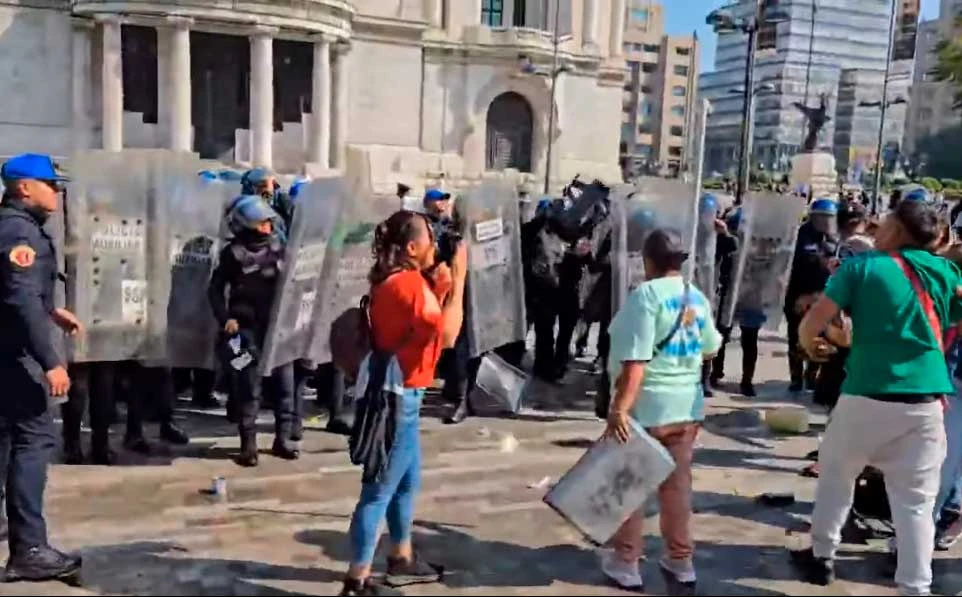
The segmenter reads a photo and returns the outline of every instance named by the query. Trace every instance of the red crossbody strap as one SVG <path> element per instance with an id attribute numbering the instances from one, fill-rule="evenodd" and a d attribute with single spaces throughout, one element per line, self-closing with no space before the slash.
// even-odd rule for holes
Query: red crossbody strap
<path id="1" fill-rule="evenodd" d="M 927 318 L 940 350 L 944 352 L 942 328 L 940 320 L 936 313 L 933 300 L 922 284 L 921 281 L 916 273 L 900 253 L 893 251 L 889 253 L 892 258 L 898 264 L 909 281 L 924 312 Z"/>

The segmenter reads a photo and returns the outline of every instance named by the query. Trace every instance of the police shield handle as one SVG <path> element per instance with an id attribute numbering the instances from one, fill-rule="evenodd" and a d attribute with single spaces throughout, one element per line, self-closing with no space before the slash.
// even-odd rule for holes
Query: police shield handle
<path id="1" fill-rule="evenodd" d="M 230 319 L 225 323 L 224 330 L 227 334 L 232 336 L 238 333 L 240 328 L 239 323 L 236 319 Z"/>
<path id="2" fill-rule="evenodd" d="M 70 379 L 66 369 L 62 366 L 58 366 L 44 373 L 50 388 L 50 395 L 54 397 L 61 397 L 66 395 L 70 387 Z"/>
<path id="3" fill-rule="evenodd" d="M 75 315 L 67 309 L 61 308 L 56 308 L 51 314 L 52 318 L 56 325 L 62 329 L 67 334 L 71 336 L 80 335 L 83 331 L 83 325 Z"/>

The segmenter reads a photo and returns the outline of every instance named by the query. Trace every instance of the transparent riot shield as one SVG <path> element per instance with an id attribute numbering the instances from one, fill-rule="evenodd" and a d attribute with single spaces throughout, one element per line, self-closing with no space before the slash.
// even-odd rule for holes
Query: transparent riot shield
<path id="1" fill-rule="evenodd" d="M 707 212 L 699 213 L 693 253 L 689 259 L 692 265 L 692 280 L 696 287 L 704 294 L 712 307 L 713 313 L 716 303 L 716 294 L 717 282 L 715 262 L 716 258 L 717 233 L 715 229 L 715 212 Z"/>
<path id="2" fill-rule="evenodd" d="M 801 219 L 806 209 L 805 201 L 796 197 L 767 192 L 749 192 L 743 207 L 743 215 L 738 234 L 740 242 L 728 295 L 723 302 L 720 320 L 723 326 L 731 326 L 737 311 L 765 313 L 766 318 L 765 329 L 777 330 L 783 318 L 783 304 L 792 268 L 795 246 Z"/>
<path id="3" fill-rule="evenodd" d="M 65 223 L 64 204 L 64 196 L 59 201 L 57 210 L 52 212 L 44 225 L 44 230 L 52 241 L 56 252 L 58 274 L 66 273 L 64 247 Z M 65 362 L 71 362 L 72 346 L 70 340 L 58 326 L 51 326 L 53 343 L 59 357 Z M 66 308 L 66 293 L 65 276 L 58 275 L 58 279 L 55 283 L 54 292 L 54 307 L 59 308 Z M 0 195 L 3 189 L 0 183 Z"/>
<path id="4" fill-rule="evenodd" d="M 342 206 L 348 196 L 347 186 L 341 178 L 321 178 L 313 181 L 301 190 L 287 243 L 282 274 L 278 284 L 269 325 L 259 365 L 262 373 L 266 375 L 275 368 L 301 359 L 309 359 L 312 342 L 317 333 L 326 285 L 333 281 L 321 275 L 329 247 L 329 242 L 337 224 Z"/>
<path id="5" fill-rule="evenodd" d="M 464 224 L 464 235 L 468 250 L 467 312 L 468 336 L 471 356 L 478 356 L 503 345 L 525 339 L 527 330 L 525 310 L 520 234 L 520 219 L 518 197 L 511 185 L 500 181 L 484 181 L 467 194 L 460 208 Z"/>
<path id="6" fill-rule="evenodd" d="M 680 235 L 682 247 L 690 247 L 695 238 L 697 200 L 693 186 L 678 179 L 645 177 L 638 180 L 634 186 L 622 185 L 612 190 L 611 198 L 613 246 L 615 250 L 612 259 L 612 313 L 616 313 L 624 303 L 628 293 L 644 280 L 642 249 L 649 234 L 657 228 L 672 229 Z"/>
<path id="7" fill-rule="evenodd" d="M 371 291 L 368 276 L 373 262 L 372 249 L 375 229 L 379 223 L 389 217 L 397 207 L 396 197 L 384 197 L 376 198 L 360 197 L 343 206 L 338 224 L 331 238 L 330 248 L 325 257 L 322 276 L 330 281 L 325 288 L 314 336 L 311 343 L 310 360 L 317 364 L 331 362 L 330 332 L 332 323 L 346 311 L 359 306 L 361 299 Z"/>
<path id="8" fill-rule="evenodd" d="M 65 215 L 65 258 L 67 269 L 66 299 L 68 306 L 85 326 L 85 332 L 74 341 L 73 362 L 163 359 L 164 339 L 152 336 L 151 319 L 164 319 L 167 297 L 157 293 L 156 285 L 151 287 L 148 238 L 147 231 L 158 223 L 151 221 L 150 203 L 152 195 L 148 190 L 148 157 L 140 152 L 85 151 L 74 155 L 70 160 L 72 179 L 68 185 Z"/>
<path id="9" fill-rule="evenodd" d="M 156 219 L 161 225 L 157 228 L 168 236 L 157 241 L 158 249 L 150 255 L 160 293 L 168 296 L 164 322 L 153 322 L 163 325 L 158 332 L 166 337 L 166 365 L 173 367 L 215 369 L 217 326 L 207 295 L 208 285 L 221 245 L 222 204 L 232 189 L 217 181 L 206 181 L 198 175 L 203 163 L 191 156 L 173 153 L 154 162 L 152 184 L 156 206 Z"/>

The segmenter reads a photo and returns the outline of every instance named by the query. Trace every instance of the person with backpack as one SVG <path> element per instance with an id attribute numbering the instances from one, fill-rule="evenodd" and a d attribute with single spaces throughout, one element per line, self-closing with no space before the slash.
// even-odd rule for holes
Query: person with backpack
<path id="1" fill-rule="evenodd" d="M 372 412 L 371 400 L 383 400 L 382 389 L 364 378 L 366 373 L 378 373 L 361 365 L 358 387 L 365 386 L 359 405 L 351 446 L 353 461 L 358 447 L 370 446 L 365 462 L 361 493 L 350 524 L 351 560 L 340 595 L 401 595 L 394 587 L 439 580 L 443 570 L 417 558 L 411 540 L 414 504 L 420 481 L 421 454 L 419 434 L 419 411 L 426 387 L 432 384 L 441 351 L 454 345 L 462 325 L 467 256 L 464 242 L 458 242 L 451 264 L 435 263 L 436 249 L 431 227 L 424 214 L 401 210 L 377 226 L 373 246 L 375 262 L 370 272 L 369 325 L 372 353 L 368 361 L 389 362 L 380 372 L 381 382 L 397 378 L 398 384 L 391 384 L 392 395 L 382 404 L 391 419 L 384 420 L 384 413 Z M 381 525 L 386 515 L 391 544 L 384 583 L 371 578 L 370 574 Z M 384 424 L 369 430 L 365 423 L 377 421 L 378 416 Z"/>
<path id="2" fill-rule="evenodd" d="M 856 479 L 866 466 L 873 466 L 883 473 L 898 545 L 895 580 L 901 595 L 930 595 L 935 529 L 933 514 L 940 481 L 940 469 L 946 454 L 946 436 L 943 420 L 943 398 L 954 391 L 945 362 L 943 335 L 952 323 L 962 319 L 962 272 L 956 265 L 932 252 L 941 239 L 940 216 L 937 206 L 923 201 L 900 201 L 880 225 L 875 237 L 875 249 L 844 260 L 828 281 L 824 291 L 803 318 L 799 328 L 799 343 L 813 359 L 823 359 L 832 347 L 821 335 L 842 310 L 850 315 L 852 330 L 843 389 L 819 448 L 819 476 L 812 519 L 812 547 L 792 552 L 792 560 L 805 581 L 826 586 L 835 580 L 834 560 L 842 529 L 852 505 Z"/>
<path id="3" fill-rule="evenodd" d="M 675 469 L 659 488 L 658 497 L 665 552 L 659 566 L 669 585 L 669 594 L 693 594 L 696 578 L 692 557 L 694 549 L 691 527 L 692 461 L 695 441 L 703 418 L 704 398 L 701 377 L 702 362 L 720 349 L 722 338 L 713 321 L 711 304 L 702 292 L 685 281 L 681 271 L 688 254 L 677 231 L 656 229 L 646 238 L 642 250 L 647 280 L 629 294 L 624 305 L 613 318 L 609 327 L 610 347 L 608 366 L 613 398 L 608 412 L 606 436 L 625 442 L 630 438 L 630 419 L 664 445 L 675 461 Z M 645 512 L 643 507 L 626 520 L 611 540 L 608 548 L 600 551 L 602 571 L 613 584 L 629 590 L 641 590 L 643 583 L 637 562 L 643 554 L 642 536 Z"/>

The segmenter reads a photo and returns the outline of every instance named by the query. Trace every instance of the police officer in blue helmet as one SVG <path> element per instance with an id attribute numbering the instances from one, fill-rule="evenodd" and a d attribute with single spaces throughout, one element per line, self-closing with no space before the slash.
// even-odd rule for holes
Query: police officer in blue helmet
<path id="1" fill-rule="evenodd" d="M 711 215 L 713 218 L 717 216 L 719 209 L 719 204 L 717 198 L 714 194 L 706 193 L 701 196 L 699 204 L 699 213 L 703 216 Z"/>
<path id="2" fill-rule="evenodd" d="M 828 279 L 838 263 L 837 254 L 838 245 L 837 228 L 838 205 L 835 199 L 821 196 L 811 202 L 807 220 L 800 226 L 796 244 L 791 275 L 785 299 L 784 310 L 788 327 L 788 356 L 791 380 L 790 391 L 798 392 L 804 389 L 815 390 L 819 364 L 806 361 L 798 343 L 798 326 L 802 318 L 804 305 L 809 303 L 805 298 L 822 292 Z"/>
<path id="3" fill-rule="evenodd" d="M 243 195 L 253 195 L 260 196 L 281 218 L 285 226 L 289 230 L 293 215 L 294 206 L 289 195 L 281 190 L 275 176 L 269 169 L 262 167 L 256 167 L 246 172 L 241 179 L 241 190 Z"/>
<path id="4" fill-rule="evenodd" d="M 280 281 L 284 242 L 274 229 L 276 215 L 260 195 L 243 195 L 234 205 L 228 217 L 233 237 L 222 251 L 209 285 L 208 297 L 213 312 L 223 331 L 224 369 L 230 377 L 229 418 L 237 420 L 242 449 L 236 461 L 243 466 L 257 466 L 256 425 L 261 399 L 273 400 L 275 412 L 275 436 L 272 452 L 280 458 L 292 460 L 299 457 L 299 451 L 289 442 L 295 426 L 294 383 L 294 363 L 275 368 L 261 379 L 257 360 L 265 341 L 277 285 Z"/>

